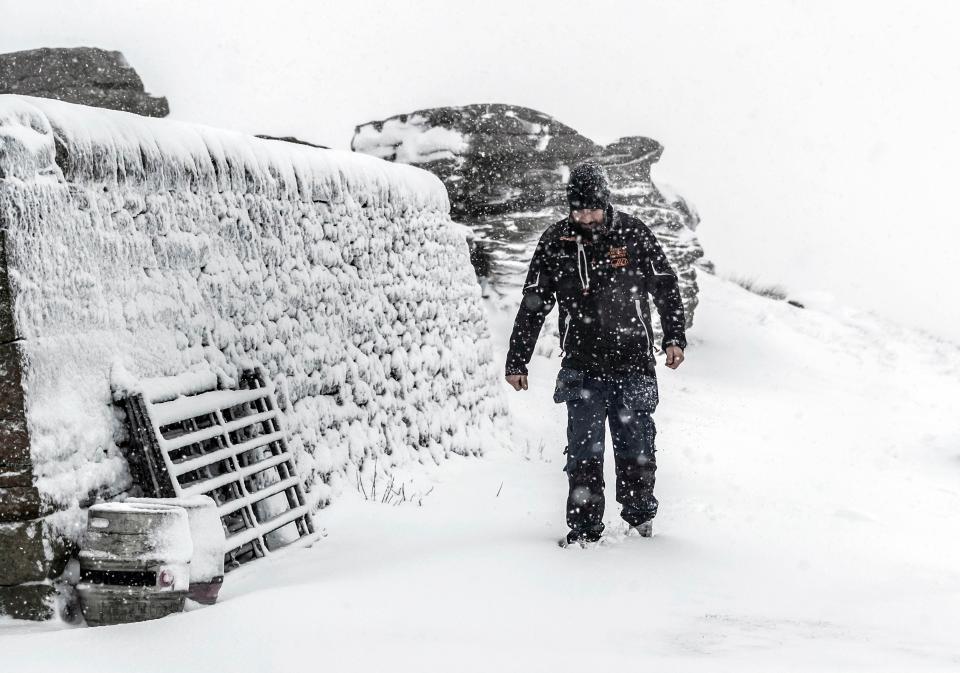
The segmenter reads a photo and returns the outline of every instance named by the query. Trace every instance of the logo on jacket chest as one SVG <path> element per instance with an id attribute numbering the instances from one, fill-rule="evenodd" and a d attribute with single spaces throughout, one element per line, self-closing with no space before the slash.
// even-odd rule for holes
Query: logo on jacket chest
<path id="1" fill-rule="evenodd" d="M 609 247 L 608 256 L 611 266 L 615 268 L 621 268 L 626 267 L 628 263 L 627 248 L 626 246 L 622 247 Z"/>

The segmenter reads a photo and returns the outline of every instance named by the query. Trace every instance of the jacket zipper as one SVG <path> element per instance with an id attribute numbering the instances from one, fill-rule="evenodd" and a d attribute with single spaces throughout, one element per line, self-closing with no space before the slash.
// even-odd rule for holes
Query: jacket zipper
<path id="1" fill-rule="evenodd" d="M 577 243 L 578 252 L 577 250 L 578 274 L 579 274 L 582 288 L 585 293 L 590 289 L 589 267 L 589 263 L 583 243 L 579 241 Z"/>
<path id="2" fill-rule="evenodd" d="M 565 344 L 572 320 L 571 321 L 572 316 L 568 313 L 566 317 L 564 333 L 563 338 L 561 344 L 561 351 L 565 353 Z"/>
<path id="3" fill-rule="evenodd" d="M 652 356 L 654 353 L 654 349 L 652 339 L 651 339 L 643 317 L 640 299 L 635 299 L 635 306 L 637 314 L 643 328 L 649 349 Z"/>

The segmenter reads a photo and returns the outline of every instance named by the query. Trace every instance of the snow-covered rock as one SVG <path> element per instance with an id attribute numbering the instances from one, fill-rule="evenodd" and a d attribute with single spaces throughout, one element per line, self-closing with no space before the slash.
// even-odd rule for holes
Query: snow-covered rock
<path id="1" fill-rule="evenodd" d="M 93 106 L 126 111 L 148 116 L 164 117 L 170 113 L 167 98 L 146 94 L 143 81 L 121 52 L 89 47 L 66 48 L 44 48 L 0 54 L 0 93 L 36 96 Z"/>
<path id="2" fill-rule="evenodd" d="M 46 500 L 65 508 L 124 491 L 131 483 L 120 447 L 126 434 L 123 416 L 112 406 L 110 380 L 130 388 L 147 378 L 213 371 L 223 385 L 232 385 L 243 367 L 262 363 L 277 388 L 290 439 L 315 507 L 356 483 L 356 472 L 376 458 L 381 469 L 410 461 L 435 462 L 452 453 L 477 454 L 502 438 L 501 422 L 506 412 L 492 358 L 490 340 L 462 229 L 452 224 L 443 183 L 426 171 L 356 154 L 252 138 L 238 133 L 33 98 L 0 95 L 0 227 L 5 232 L 14 323 L 24 361 L 23 380 L 35 483 Z"/>

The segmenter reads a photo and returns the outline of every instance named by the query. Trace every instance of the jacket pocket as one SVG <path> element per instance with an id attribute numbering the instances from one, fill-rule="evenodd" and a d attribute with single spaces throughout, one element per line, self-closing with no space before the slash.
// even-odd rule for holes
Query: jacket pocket
<path id="1" fill-rule="evenodd" d="M 622 402 L 625 407 L 630 409 L 651 412 L 655 411 L 659 401 L 657 378 L 638 374 L 626 378 L 623 383 Z"/>
<path id="2" fill-rule="evenodd" d="M 555 403 L 561 403 L 583 398 L 584 371 L 567 368 L 561 368 L 557 376 L 556 384 L 553 398 Z"/>

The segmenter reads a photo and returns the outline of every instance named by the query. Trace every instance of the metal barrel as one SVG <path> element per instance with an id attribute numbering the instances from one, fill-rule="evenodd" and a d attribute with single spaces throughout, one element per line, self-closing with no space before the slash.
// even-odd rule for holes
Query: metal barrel
<path id="1" fill-rule="evenodd" d="M 187 512 L 182 507 L 156 503 L 107 503 L 92 506 L 89 510 L 87 527 L 79 556 L 81 577 L 77 588 L 83 613 L 88 625 L 95 626 L 149 620 L 182 611 L 189 587 L 190 565 L 193 549 Z"/>

